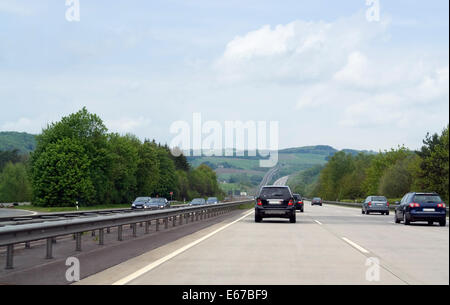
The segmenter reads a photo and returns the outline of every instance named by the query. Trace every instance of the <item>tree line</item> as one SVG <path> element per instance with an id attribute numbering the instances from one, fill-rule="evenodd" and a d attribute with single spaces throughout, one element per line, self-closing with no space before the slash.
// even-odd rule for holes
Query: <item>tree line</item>
<path id="1" fill-rule="evenodd" d="M 8 161 L 0 176 L 0 201 L 19 201 L 21 193 L 27 194 L 34 204 L 40 206 L 73 206 L 77 201 L 81 205 L 93 205 L 127 203 L 139 196 L 156 196 L 181 200 L 211 196 L 222 197 L 215 172 L 205 164 L 193 169 L 183 155 L 174 156 L 168 147 L 149 140 L 141 141 L 132 134 L 122 135 L 109 132 L 99 116 L 89 113 L 85 107 L 78 112 L 62 118 L 61 121 L 48 125 L 36 139 L 36 148 L 25 163 Z M 14 195 L 3 196 L 2 181 L 6 180 L 11 184 L 15 183 L 10 172 L 17 166 L 22 167 L 27 186 L 17 185 Z"/>
<path id="2" fill-rule="evenodd" d="M 338 152 L 331 157 L 329 161 L 321 171 L 317 180 L 311 190 L 309 195 L 321 197 L 326 200 L 347 199 L 360 199 L 372 195 L 383 195 L 389 198 L 401 198 L 406 192 L 415 191 L 438 192 L 444 201 L 448 202 L 449 196 L 449 129 L 448 124 L 441 134 L 426 135 L 420 150 L 412 151 L 403 146 L 376 154 L 368 154 L 362 153 L 354 155 L 343 152 Z"/>

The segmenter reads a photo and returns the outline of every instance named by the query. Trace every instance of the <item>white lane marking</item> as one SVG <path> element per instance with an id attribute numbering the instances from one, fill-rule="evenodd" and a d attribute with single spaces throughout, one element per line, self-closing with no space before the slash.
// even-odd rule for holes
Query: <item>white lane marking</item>
<path id="1" fill-rule="evenodd" d="M 323 224 L 319 221 L 318 220 L 314 220 L 317 224 L 321 225 Z"/>
<path id="2" fill-rule="evenodd" d="M 236 220 L 218 229 L 195 241 L 187 245 L 180 248 L 160 259 L 140 269 L 126 277 L 115 282 L 111 285 L 124 285 L 137 278 L 150 271 L 158 266 L 175 257 L 185 251 L 193 247 L 203 241 L 223 230 L 234 224 L 247 217 L 255 211 L 251 211 L 253 212 L 248 213 Z"/>
<path id="3" fill-rule="evenodd" d="M 370 252 L 367 250 L 355 243 L 345 237 L 342 237 L 343 240 L 361 252 L 367 254 Z"/>

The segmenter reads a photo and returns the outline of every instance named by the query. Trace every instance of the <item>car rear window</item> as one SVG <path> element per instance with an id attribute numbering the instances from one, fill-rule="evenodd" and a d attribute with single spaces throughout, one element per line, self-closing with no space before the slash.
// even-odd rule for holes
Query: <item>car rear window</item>
<path id="1" fill-rule="evenodd" d="M 382 196 L 374 196 L 373 198 L 372 196 L 372 201 L 387 201 L 386 197 Z"/>
<path id="2" fill-rule="evenodd" d="M 291 196 L 291 194 L 288 188 L 284 187 L 280 187 L 278 188 L 275 187 L 271 188 L 264 188 L 261 190 L 260 197 L 263 198 L 270 199 L 268 198 L 275 199 L 283 199 L 290 198 Z"/>
<path id="3" fill-rule="evenodd" d="M 419 203 L 441 203 L 442 201 L 441 197 L 437 195 L 428 194 L 430 195 L 415 195 L 413 199 L 414 202 Z"/>

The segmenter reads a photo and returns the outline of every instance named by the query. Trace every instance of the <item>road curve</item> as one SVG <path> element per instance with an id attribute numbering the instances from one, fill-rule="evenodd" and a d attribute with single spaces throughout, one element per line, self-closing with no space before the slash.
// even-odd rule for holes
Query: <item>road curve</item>
<path id="1" fill-rule="evenodd" d="M 305 213 L 299 213 L 296 225 L 284 220 L 269 219 L 259 223 L 254 222 L 252 211 L 245 211 L 240 215 L 193 234 L 87 278 L 78 284 L 200 284 L 204 285 L 215 284 L 408 284 L 449 284 L 449 227 L 429 226 L 420 224 L 409 226 L 394 224 L 392 216 L 370 215 L 362 215 L 359 209 L 332 206 L 328 205 L 312 207 L 306 202 Z"/>
<path id="2" fill-rule="evenodd" d="M 289 176 L 286 176 L 282 177 L 276 180 L 273 185 L 280 186 L 285 186 L 287 183 Z"/>

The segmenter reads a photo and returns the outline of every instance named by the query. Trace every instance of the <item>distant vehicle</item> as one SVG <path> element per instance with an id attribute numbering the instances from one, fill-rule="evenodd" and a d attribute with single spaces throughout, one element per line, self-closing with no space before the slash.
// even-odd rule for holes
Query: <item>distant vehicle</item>
<path id="1" fill-rule="evenodd" d="M 142 209 L 146 208 L 147 205 L 151 199 L 151 197 L 137 197 L 134 201 L 131 206 L 132 209 Z"/>
<path id="2" fill-rule="evenodd" d="M 203 198 L 196 198 L 192 200 L 189 204 L 191 206 L 200 205 L 204 205 L 206 204 L 206 200 Z"/>
<path id="3" fill-rule="evenodd" d="M 159 209 L 170 208 L 170 202 L 165 198 L 153 198 L 147 203 L 148 208 Z"/>
<path id="4" fill-rule="evenodd" d="M 322 206 L 323 202 L 323 200 L 319 197 L 314 197 L 311 202 L 312 207 L 313 206 L 315 205 L 319 205 Z"/>
<path id="5" fill-rule="evenodd" d="M 263 186 L 256 200 L 255 211 L 255 222 L 261 222 L 265 218 L 288 218 L 291 223 L 296 223 L 296 210 L 294 198 L 290 189 L 288 186 Z"/>
<path id="6" fill-rule="evenodd" d="M 294 200 L 296 206 L 296 210 L 300 210 L 300 212 L 304 212 L 304 205 L 302 196 L 299 194 L 293 194 Z"/>
<path id="7" fill-rule="evenodd" d="M 399 223 L 403 221 L 406 226 L 413 222 L 422 221 L 426 221 L 429 225 L 433 225 L 434 222 L 438 222 L 442 226 L 446 226 L 446 205 L 437 193 L 421 193 L 413 192 L 405 195 L 400 202 L 396 202 L 398 206 L 395 211 L 395 222 Z"/>
<path id="8" fill-rule="evenodd" d="M 380 213 L 383 215 L 389 215 L 389 203 L 386 197 L 382 196 L 368 196 L 363 203 L 362 208 L 362 214 L 366 214 L 368 215 L 373 212 Z"/>
<path id="9" fill-rule="evenodd" d="M 208 204 L 215 204 L 219 203 L 219 202 L 218 198 L 214 197 L 209 197 L 206 202 Z"/>

